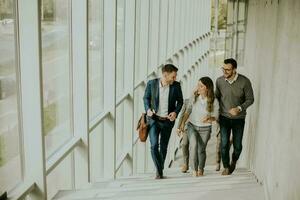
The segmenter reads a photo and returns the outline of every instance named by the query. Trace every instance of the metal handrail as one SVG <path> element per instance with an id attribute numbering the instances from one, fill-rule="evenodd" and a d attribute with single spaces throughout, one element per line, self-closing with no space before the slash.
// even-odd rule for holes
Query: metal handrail
<path id="1" fill-rule="evenodd" d="M 126 93 L 117 100 L 116 107 L 117 107 L 125 100 L 130 97 L 131 97 L 131 94 L 128 92 Z"/>
<path id="2" fill-rule="evenodd" d="M 75 147 L 79 145 L 82 141 L 82 139 L 78 137 L 74 137 L 63 146 L 59 151 L 52 155 L 48 161 L 47 160 L 46 167 L 46 175 L 49 175 L 57 165 L 59 165 L 63 159 L 69 155 Z"/>
<path id="3" fill-rule="evenodd" d="M 91 133 L 105 118 L 111 115 L 111 114 L 110 110 L 108 110 L 103 112 L 99 115 L 95 118 L 95 119 L 90 122 L 89 132 Z"/>
<path id="4" fill-rule="evenodd" d="M 134 88 L 135 91 L 138 87 L 139 87 L 143 85 L 144 87 L 146 85 L 146 81 L 144 80 L 140 81 Z"/>
<path id="5" fill-rule="evenodd" d="M 118 159 L 116 166 L 115 173 L 119 172 L 118 171 L 121 167 L 123 163 L 127 158 L 127 157 L 131 157 L 130 156 L 129 152 L 122 152 L 124 153 L 120 155 L 122 156 Z"/>
<path id="6" fill-rule="evenodd" d="M 21 186 L 16 188 L 16 189 L 11 192 L 11 195 L 8 196 L 9 199 L 25 199 L 27 195 L 28 195 L 33 191 L 35 190 L 37 186 L 36 183 L 32 182 L 33 183 L 27 184 L 25 182 L 25 184 Z"/>

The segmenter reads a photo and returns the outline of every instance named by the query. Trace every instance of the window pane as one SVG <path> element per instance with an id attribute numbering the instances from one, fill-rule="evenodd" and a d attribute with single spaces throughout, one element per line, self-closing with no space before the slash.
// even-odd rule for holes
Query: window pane
<path id="1" fill-rule="evenodd" d="M 72 136 L 71 105 L 71 78 L 70 55 L 70 22 L 71 24 L 70 16 L 71 8 L 69 0 L 49 0 L 47 1 L 42 1 L 42 14 L 41 18 L 42 42 L 42 54 L 43 76 L 43 100 L 44 108 L 43 112 L 44 122 L 43 126 L 45 135 L 46 155 L 48 156 L 54 152 L 59 147 L 65 143 Z"/>
<path id="2" fill-rule="evenodd" d="M 0 193 L 8 190 L 15 186 L 21 179 L 20 141 L 18 126 L 18 115 L 17 92 L 16 70 L 17 64 L 17 60 L 15 50 L 16 45 L 15 25 L 15 20 L 14 5 L 15 1 L 11 0 L 0 1 L 0 73 Z M 13 169 L 13 173 L 11 173 Z"/>
<path id="3" fill-rule="evenodd" d="M 134 85 L 136 86 L 142 78 L 141 76 L 140 53 L 140 36 L 141 18 L 141 0 L 136 0 L 136 5 L 135 29 L 135 71 L 135 81 Z"/>
<path id="4" fill-rule="evenodd" d="M 91 178 L 91 182 L 99 182 L 103 178 L 105 173 L 104 170 L 104 151 L 105 153 L 104 146 L 104 127 L 103 123 L 100 123 L 90 134 L 90 146 L 89 150 L 90 156 L 90 168 Z"/>
<path id="5" fill-rule="evenodd" d="M 103 0 L 88 0 L 89 12 L 89 119 L 91 120 L 102 112 L 103 108 L 103 95 L 104 97 L 103 90 L 103 82 L 104 78 L 103 77 L 104 73 L 103 68 Z"/>
<path id="6" fill-rule="evenodd" d="M 125 23 L 125 0 L 118 0 L 117 3 L 117 45 L 116 58 L 117 56 L 116 63 L 116 87 L 117 99 L 118 101 L 118 97 L 122 96 L 124 91 L 124 65 L 124 49 Z"/>
<path id="7" fill-rule="evenodd" d="M 72 152 L 71 154 L 66 157 L 51 173 L 47 175 L 47 195 L 48 199 L 56 199 L 55 196 L 59 191 L 66 190 L 71 190 L 75 188 L 73 188 L 74 176 L 74 157 Z"/>

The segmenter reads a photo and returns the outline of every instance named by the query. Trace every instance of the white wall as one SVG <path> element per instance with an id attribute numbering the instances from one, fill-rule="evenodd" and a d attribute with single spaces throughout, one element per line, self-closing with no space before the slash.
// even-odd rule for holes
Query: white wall
<path id="1" fill-rule="evenodd" d="M 244 149 L 244 155 L 248 159 L 250 167 L 264 186 L 266 193 L 267 199 L 276 200 L 296 200 L 300 199 L 300 178 L 299 180 L 300 155 L 298 149 L 300 142 L 300 132 L 298 128 L 298 124 L 300 120 L 300 94 L 299 90 L 300 76 L 300 59 L 299 55 L 300 49 L 300 0 L 278 0 L 274 1 L 249 0 L 248 23 L 246 37 L 245 71 L 252 81 L 255 94 L 255 102 L 251 109 L 247 119 L 245 134 L 247 143 Z"/>
<path id="2" fill-rule="evenodd" d="M 18 81 L 20 105 L 20 124 L 21 148 L 20 152 L 22 164 L 23 180 L 7 194 L 13 199 L 21 199 L 28 196 L 28 199 L 51 199 L 59 190 L 86 188 L 90 183 L 154 170 L 149 144 L 139 142 L 135 128 L 139 116 L 144 111 L 142 99 L 145 88 L 145 83 L 151 78 L 159 76 L 163 64 L 170 62 L 179 67 L 178 79 L 185 86 L 184 93 L 191 90 L 195 83 L 192 78 L 197 77 L 207 68 L 208 64 L 210 33 L 210 1 L 188 0 L 111 0 L 67 1 L 63 10 L 74 13 L 68 22 L 70 33 L 66 38 L 71 45 L 69 57 L 70 65 L 62 65 L 70 70 L 64 79 L 69 85 L 67 92 L 71 97 L 63 100 L 72 111 L 67 115 L 71 121 L 70 130 L 62 132 L 70 137 L 59 146 L 53 149 L 53 154 L 47 155 L 45 138 L 43 132 L 43 126 L 49 120 L 42 118 L 45 111 L 42 100 L 48 92 L 42 87 L 42 81 L 50 75 L 42 67 L 43 60 L 57 61 L 62 57 L 60 53 L 51 54 L 50 58 L 46 59 L 41 47 L 43 47 L 41 17 L 37 9 L 40 5 L 39 0 L 31 0 L 30 4 L 19 1 L 16 10 L 18 28 L 15 35 L 19 37 L 16 46 L 19 57 L 16 62 L 20 81 Z M 171 162 L 178 143 L 178 138 L 174 133 L 170 140 L 169 151 L 166 163 Z M 61 82 L 55 81 L 54 85 L 61 86 Z M 64 107 L 58 111 L 65 114 Z M 58 72 L 61 73 L 63 68 L 59 68 Z"/>

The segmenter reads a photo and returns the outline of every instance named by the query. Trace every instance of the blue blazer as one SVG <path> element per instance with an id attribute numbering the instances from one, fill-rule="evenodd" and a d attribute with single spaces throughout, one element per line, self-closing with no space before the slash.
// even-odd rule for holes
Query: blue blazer
<path id="1" fill-rule="evenodd" d="M 156 112 L 158 111 L 159 103 L 159 80 L 161 79 L 155 79 L 148 81 L 143 99 L 144 101 L 144 106 L 146 113 L 148 109 L 152 109 Z M 171 86 L 170 84 L 169 93 L 168 110 L 168 114 L 172 112 L 176 112 L 177 116 L 178 116 L 183 104 L 183 97 L 180 83 L 176 81 L 175 80 Z M 153 106 L 152 104 L 153 101 Z"/>

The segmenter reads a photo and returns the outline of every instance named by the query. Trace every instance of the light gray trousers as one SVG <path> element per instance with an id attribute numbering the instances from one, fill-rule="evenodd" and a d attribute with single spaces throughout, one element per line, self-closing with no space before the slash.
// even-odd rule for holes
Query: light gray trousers
<path id="1" fill-rule="evenodd" d="M 198 171 L 199 170 L 203 170 L 205 166 L 206 158 L 206 147 L 211 135 L 211 126 L 201 127 L 196 126 L 192 124 L 189 122 L 187 126 L 187 130 L 190 137 L 189 141 L 190 149 L 190 158 L 191 166 L 192 170 Z"/>
<path id="2" fill-rule="evenodd" d="M 183 160 L 183 164 L 187 166 L 188 168 L 189 166 L 189 153 L 190 155 L 189 148 L 189 141 L 190 136 L 186 128 L 184 131 L 181 145 L 182 145 Z"/>

